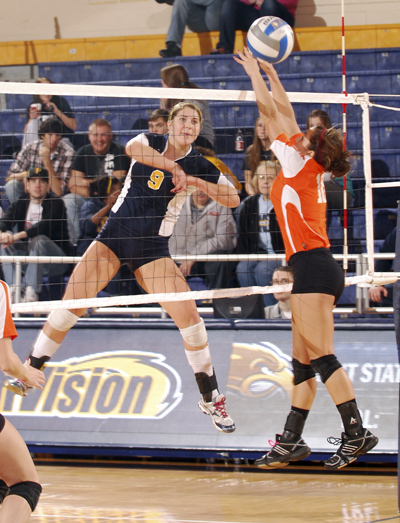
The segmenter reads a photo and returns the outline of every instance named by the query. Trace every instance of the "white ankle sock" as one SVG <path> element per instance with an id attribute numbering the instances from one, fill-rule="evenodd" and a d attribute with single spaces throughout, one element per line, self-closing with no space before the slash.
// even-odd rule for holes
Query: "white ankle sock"
<path id="1" fill-rule="evenodd" d="M 56 342 L 50 338 L 41 330 L 33 345 L 33 348 L 31 352 L 31 355 L 37 358 L 40 358 L 44 356 L 51 358 L 57 350 L 61 344 Z"/>
<path id="2" fill-rule="evenodd" d="M 189 363 L 195 373 L 205 372 L 208 376 L 212 376 L 213 370 L 209 347 L 208 345 L 203 349 L 195 351 L 189 351 L 185 349 L 185 352 Z"/>

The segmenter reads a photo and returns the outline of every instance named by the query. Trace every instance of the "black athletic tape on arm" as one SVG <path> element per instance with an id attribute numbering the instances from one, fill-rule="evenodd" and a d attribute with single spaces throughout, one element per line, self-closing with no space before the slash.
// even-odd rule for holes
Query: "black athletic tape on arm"
<path id="1" fill-rule="evenodd" d="M 16 495 L 21 497 L 25 499 L 28 503 L 33 513 L 37 505 L 42 489 L 41 485 L 35 482 L 25 481 L 16 484 L 10 487 L 8 495 Z"/>
<path id="2" fill-rule="evenodd" d="M 329 354 L 316 359 L 311 361 L 310 363 L 314 371 L 319 374 L 323 383 L 325 383 L 335 371 L 342 367 L 341 363 L 337 359 L 335 355 Z"/>
<path id="3" fill-rule="evenodd" d="M 292 359 L 293 372 L 294 378 L 294 385 L 298 385 L 310 379 L 315 378 L 315 373 L 310 364 L 303 364 L 296 359 Z"/>

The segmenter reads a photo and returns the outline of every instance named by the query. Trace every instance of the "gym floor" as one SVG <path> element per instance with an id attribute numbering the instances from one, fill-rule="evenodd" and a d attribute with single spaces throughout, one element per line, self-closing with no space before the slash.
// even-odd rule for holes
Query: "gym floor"
<path id="1" fill-rule="evenodd" d="M 339 473 L 327 473 L 321 465 L 311 466 L 305 465 L 270 471 L 255 469 L 252 465 L 202 464 L 180 464 L 78 463 L 71 461 L 59 464 L 38 460 L 37 465 L 44 492 L 30 521 L 44 523 L 144 522 L 149 523 L 359 523 L 400 522 L 397 506 L 397 470 L 395 466 L 378 468 L 351 466 Z"/>

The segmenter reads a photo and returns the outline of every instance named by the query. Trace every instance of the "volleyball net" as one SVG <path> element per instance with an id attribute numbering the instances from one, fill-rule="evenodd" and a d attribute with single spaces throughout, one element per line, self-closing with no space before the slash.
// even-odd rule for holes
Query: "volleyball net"
<path id="1" fill-rule="evenodd" d="M 60 96 L 67 100 L 78 125 L 76 133 L 66 134 L 76 150 L 89 144 L 87 133 L 91 122 L 105 120 L 110 123 L 114 141 L 124 146 L 132 138 L 141 132 L 148 132 L 148 118 L 160 105 L 160 99 L 191 100 L 207 101 L 214 134 L 213 150 L 201 151 L 217 165 L 238 188 L 245 186 L 245 171 L 251 170 L 244 160 L 246 150 L 253 142 L 259 114 L 253 91 L 222 89 L 172 89 L 123 85 L 39 84 L 6 82 L 0 83 L 2 156 L 0 162 L 4 210 L 7 216 L 8 201 L 4 191 L 7 174 L 21 154 L 19 150 L 22 143 L 30 105 L 40 95 Z M 184 272 L 192 292 L 143 294 L 129 272 L 119 273 L 114 280 L 115 285 L 107 286 L 109 274 L 101 276 L 107 292 L 99 297 L 86 298 L 79 301 L 72 300 L 19 303 L 22 289 L 30 284 L 26 272 L 28 265 L 35 264 L 37 278 L 47 277 L 47 286 L 65 285 L 73 265 L 81 258 L 77 256 L 34 256 L 15 251 L 6 252 L 2 245 L 1 260 L 5 277 L 5 264 L 16 266 L 11 284 L 16 286 L 17 299 L 13 306 L 13 312 L 26 314 L 58 308 L 87 308 L 152 304 L 159 302 L 194 300 L 212 300 L 224 297 L 237 297 L 255 294 L 267 295 L 280 291 L 290 290 L 290 286 L 277 286 L 264 279 L 263 285 L 255 285 L 251 277 L 238 279 L 237 264 L 244 261 L 249 271 L 252 262 L 266 261 L 274 268 L 285 264 L 283 255 L 239 252 L 237 238 L 240 233 L 240 206 L 238 210 L 225 209 L 225 230 L 215 231 L 221 241 L 214 244 L 210 238 L 206 253 L 201 234 L 211 235 L 210 231 L 197 231 L 188 225 L 182 229 L 187 236 L 177 239 L 173 257 L 178 264 L 186 263 L 198 265 L 196 274 Z M 347 271 L 346 284 L 359 286 L 384 283 L 393 280 L 394 273 L 374 273 L 374 258 L 378 245 L 374 236 L 374 201 L 372 190 L 376 188 L 390 193 L 400 182 L 393 181 L 388 185 L 386 180 L 379 183 L 372 179 L 371 133 L 375 128 L 370 119 L 371 102 L 368 94 L 351 94 L 288 92 L 289 98 L 293 105 L 300 126 L 304 131 L 309 113 L 317 108 L 328 113 L 333 125 L 340 128 L 343 121 L 343 108 L 346 108 L 346 136 L 347 148 L 352 151 L 352 170 L 347 179 L 347 211 L 343 209 L 344 192 L 342 185 L 326 179 L 328 206 L 328 234 L 334 254 Z M 92 209 L 100 209 L 107 204 L 110 193 L 110 183 L 106 182 L 106 192 L 102 195 L 98 177 L 92 172 L 91 179 L 93 191 L 85 197 L 97 202 Z M 55 284 L 48 267 L 59 264 L 66 265 L 65 271 L 55 271 L 62 277 Z M 374 110 L 388 111 L 388 105 L 385 99 L 379 108 L 378 97 Z M 211 216 L 221 213 L 220 209 L 211 209 L 208 227 L 216 223 Z M 213 278 L 215 269 L 223 273 L 223 278 Z M 84 279 L 74 283 L 84 287 L 88 283 Z M 219 265 L 218 269 L 204 267 L 214 263 Z M 199 208 L 194 205 L 192 212 L 200 214 Z M 94 224 L 98 228 L 105 220 L 99 220 Z M 68 192 L 68 179 L 62 193 Z M 226 245 L 225 251 L 214 245 Z M 190 242 L 194 247 L 190 252 L 187 247 Z M 243 86 L 250 89 L 249 80 Z"/>

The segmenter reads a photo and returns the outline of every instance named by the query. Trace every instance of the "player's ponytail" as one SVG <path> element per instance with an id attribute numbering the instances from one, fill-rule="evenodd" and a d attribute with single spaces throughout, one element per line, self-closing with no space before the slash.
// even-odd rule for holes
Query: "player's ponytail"
<path id="1" fill-rule="evenodd" d="M 344 150 L 344 142 L 343 137 L 339 131 L 333 127 L 328 129 L 318 126 L 315 131 L 310 141 L 311 145 L 310 149 L 314 151 L 314 159 L 324 168 L 326 172 L 331 172 L 333 178 L 337 178 L 345 176 L 350 171 L 351 167 L 350 160 L 351 153 Z"/>

